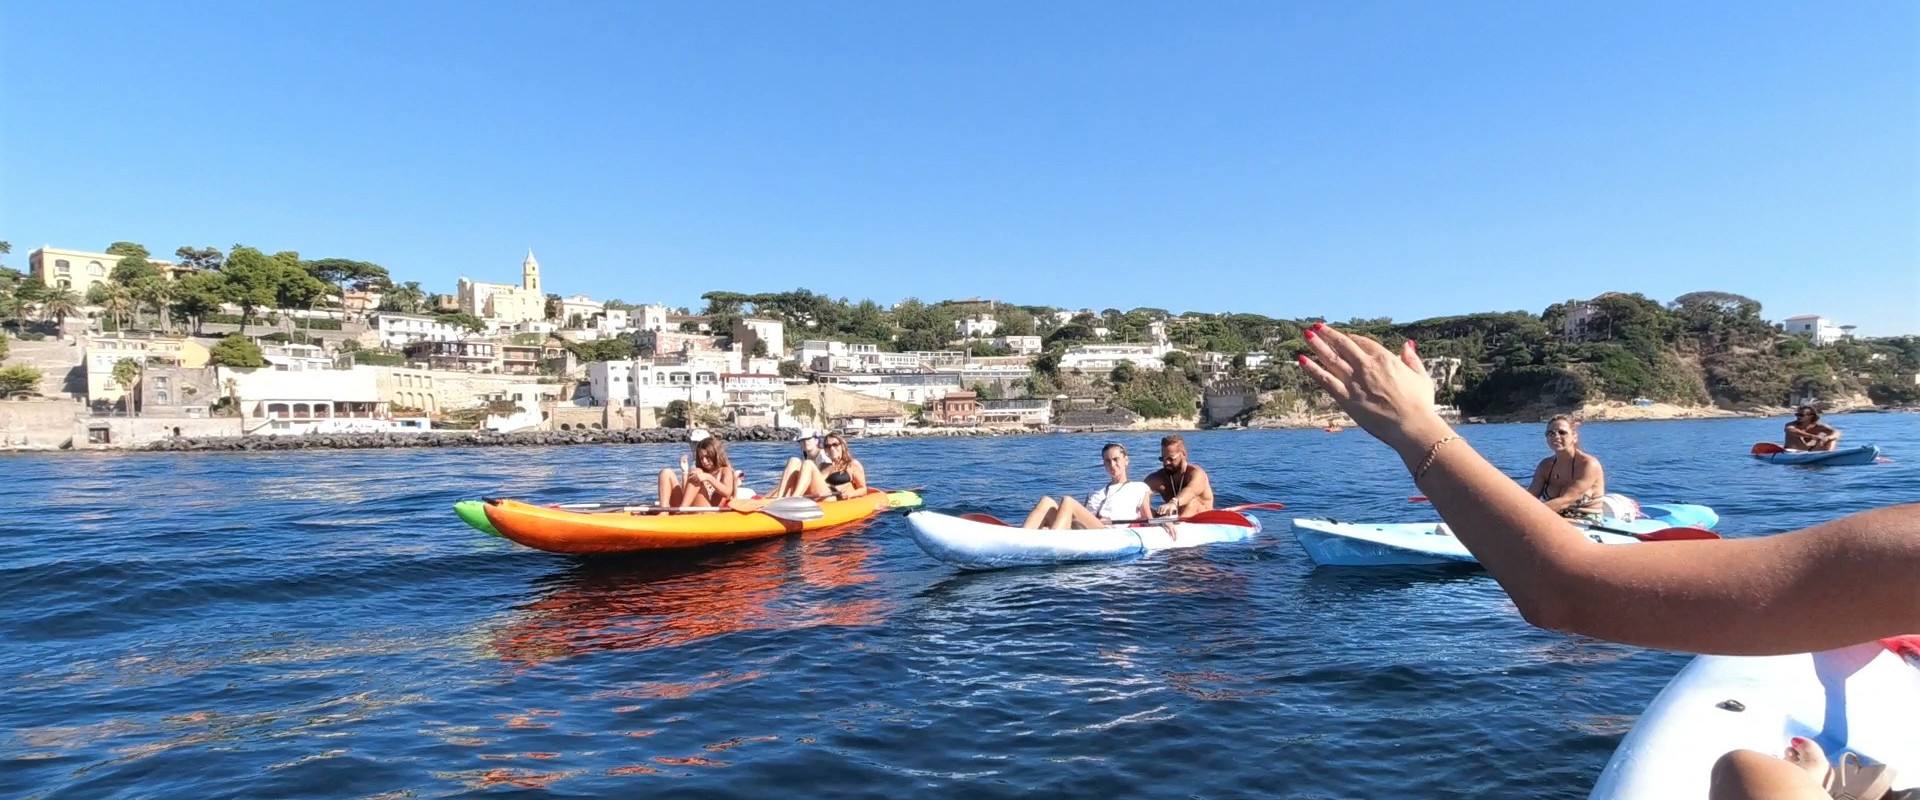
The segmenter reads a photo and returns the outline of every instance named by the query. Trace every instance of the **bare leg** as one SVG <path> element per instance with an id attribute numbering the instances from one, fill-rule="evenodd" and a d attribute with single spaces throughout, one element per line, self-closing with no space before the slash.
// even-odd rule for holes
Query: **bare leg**
<path id="1" fill-rule="evenodd" d="M 1062 496 L 1058 518 L 1054 520 L 1053 529 L 1062 530 L 1071 528 L 1092 529 L 1108 527 L 1108 523 L 1098 518 L 1072 496 Z"/>
<path id="2" fill-rule="evenodd" d="M 1058 505 L 1051 497 L 1043 497 L 1036 504 L 1022 524 L 1022 528 L 1036 529 L 1048 526 Z"/>
<path id="3" fill-rule="evenodd" d="M 818 465 L 811 461 L 805 461 L 802 466 L 802 485 L 804 492 L 804 496 L 815 498 L 830 498 L 834 496 L 832 488 L 827 484 L 824 473 Z"/>
<path id="4" fill-rule="evenodd" d="M 1796 737 L 1783 758 L 1749 750 L 1733 751 L 1721 757 L 1713 767 L 1709 800 L 1822 800 L 1830 797 L 1823 786 L 1829 764 L 1818 745 L 1808 740 Z"/>
<path id="5" fill-rule="evenodd" d="M 783 470 L 772 497 L 781 498 L 798 496 L 801 486 L 800 484 L 803 460 L 798 458 L 790 458 Z"/>
<path id="6" fill-rule="evenodd" d="M 677 498 L 679 481 L 674 470 L 670 469 L 661 469 L 658 478 L 658 505 L 664 507 L 670 507 L 678 505 Z"/>

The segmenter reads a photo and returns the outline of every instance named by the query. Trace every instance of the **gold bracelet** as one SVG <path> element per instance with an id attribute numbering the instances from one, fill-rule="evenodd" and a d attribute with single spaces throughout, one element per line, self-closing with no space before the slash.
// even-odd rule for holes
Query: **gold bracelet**
<path id="1" fill-rule="evenodd" d="M 1425 456 L 1415 471 L 1414 476 L 1416 481 L 1420 480 L 1436 460 L 1440 448 L 1450 442 L 1462 439 L 1456 434 L 1447 436 L 1437 441 L 1427 449 Z"/>

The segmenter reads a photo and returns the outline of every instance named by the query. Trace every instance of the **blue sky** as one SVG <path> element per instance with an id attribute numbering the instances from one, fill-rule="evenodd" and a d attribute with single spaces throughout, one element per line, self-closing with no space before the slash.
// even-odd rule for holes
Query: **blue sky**
<path id="1" fill-rule="evenodd" d="M 375 261 L 441 292 L 460 275 L 510 281 L 527 246 L 537 248 L 550 291 L 698 306 L 701 291 L 806 289 L 856 298 L 987 296 L 1033 304 L 1407 319 L 1480 310 L 1529 309 L 1612 289 L 1665 298 L 1698 288 L 1736 291 L 1762 300 L 1770 317 L 1821 312 L 1875 335 L 1920 332 L 1920 5 L 1898 2 L 1826 4 L 1438 3 L 528 3 L 411 1 L 400 3 L 0 3 L 0 238 L 14 243 L 13 267 L 38 245 L 97 247 L 126 238 L 167 254 L 180 245 L 248 245 Z"/>

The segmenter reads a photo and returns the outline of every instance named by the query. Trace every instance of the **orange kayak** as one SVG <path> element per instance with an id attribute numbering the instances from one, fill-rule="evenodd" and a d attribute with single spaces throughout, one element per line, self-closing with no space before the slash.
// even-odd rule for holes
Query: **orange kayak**
<path id="1" fill-rule="evenodd" d="M 674 514 L 636 514 L 617 511 L 595 513 L 564 510 L 506 499 L 488 500 L 484 508 L 486 518 L 503 537 L 526 546 L 550 552 L 570 554 L 601 554 L 698 547 L 773 537 L 833 527 L 862 520 L 890 507 L 888 493 L 871 489 L 867 495 L 841 500 L 822 500 L 819 504 L 824 516 L 804 522 L 785 520 L 761 512 L 722 511 Z"/>

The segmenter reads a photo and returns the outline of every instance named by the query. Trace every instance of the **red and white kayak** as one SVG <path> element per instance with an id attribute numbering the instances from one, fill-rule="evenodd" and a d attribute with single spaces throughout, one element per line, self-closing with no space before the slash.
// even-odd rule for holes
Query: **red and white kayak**
<path id="1" fill-rule="evenodd" d="M 1204 513 L 1193 519 L 1095 529 L 1045 530 L 1015 527 L 983 514 L 956 516 L 920 510 L 906 515 L 914 539 L 931 557 L 966 570 L 1117 560 L 1162 550 L 1244 540 L 1258 533 L 1262 527 L 1256 517 L 1236 512 L 1215 510 Z"/>

